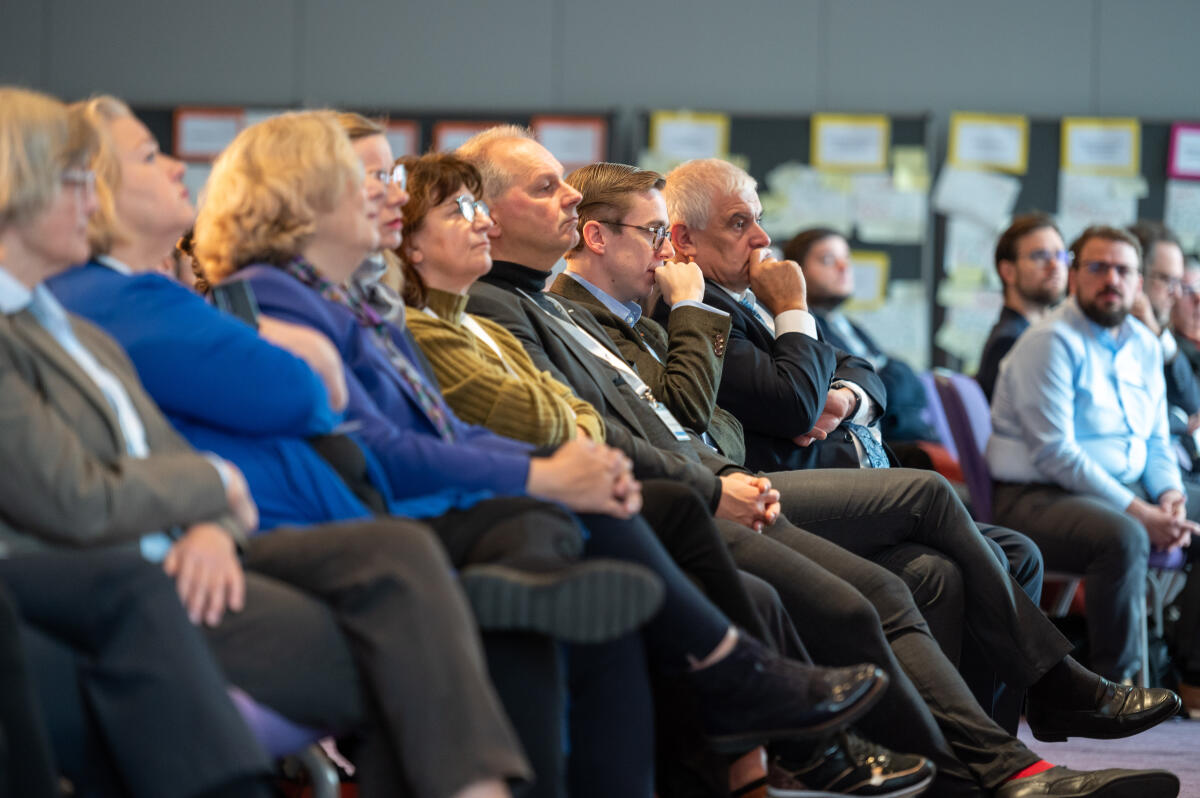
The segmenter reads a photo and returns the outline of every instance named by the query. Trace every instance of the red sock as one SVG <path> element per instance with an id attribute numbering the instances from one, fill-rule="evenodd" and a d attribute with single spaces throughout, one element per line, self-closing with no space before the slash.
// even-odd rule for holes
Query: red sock
<path id="1" fill-rule="evenodd" d="M 1043 759 L 1025 768 L 1006 779 L 1006 782 L 1036 775 L 1055 767 L 1055 765 Z"/>

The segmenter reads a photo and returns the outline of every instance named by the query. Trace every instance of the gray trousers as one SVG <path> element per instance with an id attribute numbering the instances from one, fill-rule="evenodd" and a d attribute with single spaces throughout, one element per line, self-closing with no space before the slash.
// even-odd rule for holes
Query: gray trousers
<path id="1" fill-rule="evenodd" d="M 492 778 L 527 778 L 531 775 L 516 738 L 491 685 L 470 610 L 457 587 L 449 562 L 428 527 L 395 518 L 305 528 L 282 529 L 250 539 L 244 558 L 247 580 L 246 609 L 228 616 L 208 635 L 214 651 L 228 678 L 258 700 L 296 721 L 335 730 L 360 729 L 364 741 L 356 759 L 361 768 L 360 791 L 364 796 L 407 794 L 446 797 L 477 780 Z"/>
<path id="2" fill-rule="evenodd" d="M 1021 530 L 1040 546 L 1048 570 L 1084 575 L 1089 647 L 1092 668 L 1106 678 L 1121 680 L 1135 673 L 1140 664 L 1140 614 L 1145 612 L 1146 575 L 1150 544 L 1143 524 L 1098 498 L 1069 493 L 1056 485 L 996 482 L 992 501 L 997 522 Z M 1200 518 L 1200 486 L 1186 484 L 1190 519 Z M 1139 486 L 1129 486 L 1137 493 L 1145 497 Z"/>

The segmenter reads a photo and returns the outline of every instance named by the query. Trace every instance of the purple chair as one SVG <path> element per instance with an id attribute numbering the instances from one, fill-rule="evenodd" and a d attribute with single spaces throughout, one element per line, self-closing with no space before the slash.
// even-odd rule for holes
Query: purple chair
<path id="1" fill-rule="evenodd" d="M 313 798 L 340 798 L 340 780 L 336 770 L 318 743 L 327 733 L 297 724 L 269 708 L 260 704 L 239 688 L 230 685 L 228 692 L 232 701 L 259 742 L 272 758 L 294 757 L 309 776 L 313 790 Z"/>
<path id="2" fill-rule="evenodd" d="M 949 454 L 957 461 L 959 457 L 956 443 L 952 434 L 943 404 L 935 383 L 935 378 L 932 372 L 921 372 L 919 378 L 926 394 L 926 406 L 922 414 L 923 419 L 932 426 L 937 434 L 940 441 Z"/>
<path id="3" fill-rule="evenodd" d="M 964 375 L 939 369 L 934 379 L 950 431 L 950 437 L 954 440 L 958 458 L 971 500 L 973 517 L 979 522 L 992 523 L 992 483 L 984 455 L 986 445 L 991 433 L 990 408 L 981 388 L 975 380 Z"/>

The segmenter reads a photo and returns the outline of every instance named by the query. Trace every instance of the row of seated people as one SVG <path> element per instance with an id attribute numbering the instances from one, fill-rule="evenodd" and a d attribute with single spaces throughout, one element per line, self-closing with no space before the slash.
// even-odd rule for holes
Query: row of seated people
<path id="1" fill-rule="evenodd" d="M 1125 230 L 1091 227 L 1067 249 L 1052 216 L 1034 213 L 1018 216 L 996 240 L 995 268 L 1004 288 L 1004 306 L 984 348 L 977 378 L 987 398 L 993 398 L 1002 361 L 1030 325 L 1040 323 L 1037 350 L 1030 342 L 1008 361 L 1014 370 L 992 418 L 998 432 L 988 457 L 996 479 L 994 518 L 1032 537 L 1050 569 L 1086 575 L 1090 666 L 1116 681 L 1131 678 L 1140 665 L 1140 615 L 1145 611 L 1147 552 L 1188 546 L 1200 506 L 1193 481 L 1183 478 L 1170 442 L 1182 445 L 1185 467 L 1197 451 L 1193 434 L 1200 425 L 1200 385 L 1186 352 L 1195 350 L 1185 333 L 1177 338 L 1171 327 L 1195 330 L 1188 313 L 1200 306 L 1186 277 L 1181 243 L 1163 225 L 1144 221 Z M 909 366 L 883 352 L 868 333 L 838 310 L 855 289 L 847 242 L 836 231 L 820 228 L 799 232 L 783 249 L 804 271 L 808 298 L 826 339 L 872 362 L 887 390 L 889 409 L 880 426 L 884 441 L 903 453 L 906 441 L 935 442 L 936 436 L 920 416 L 925 399 L 920 381 Z M 1195 620 L 1180 637 L 1182 661 L 1192 658 Z M 1075 306 L 1074 325 L 1083 338 L 1064 339 L 1065 316 Z M 1200 680 L 1199 662 L 1185 666 L 1187 680 Z M 1136 395 L 1122 395 L 1121 385 L 1141 388 Z M 1191 587 L 1183 604 L 1195 605 Z M 1070 275 L 1072 299 L 1064 304 Z M 1099 343 L 1115 335 L 1114 346 Z"/>
<path id="2" fill-rule="evenodd" d="M 1038 543 L 1048 569 L 1084 575 L 1091 666 L 1112 679 L 1128 678 L 1139 668 L 1149 552 L 1187 549 L 1200 517 L 1200 487 L 1185 475 L 1196 449 L 1193 434 L 1200 425 L 1200 383 L 1170 323 L 1174 315 L 1183 316 L 1194 303 L 1180 243 L 1163 225 L 1146 221 L 1126 229 L 1090 226 L 1067 248 L 1052 216 L 1034 213 L 1017 217 L 997 241 L 994 263 L 1004 287 L 1004 306 L 984 348 L 977 379 L 992 405 L 993 434 L 987 449 L 987 464 L 994 480 L 994 518 L 1020 529 Z M 1195 624 L 1177 636 L 1180 657 L 1186 664 L 1195 649 Z M 1198 585 L 1189 585 L 1184 605 L 1196 605 Z M 1200 678 L 1194 664 L 1185 666 L 1189 681 Z"/>
<path id="3" fill-rule="evenodd" d="M 247 127 L 215 162 L 196 219 L 181 173 L 125 105 L 107 96 L 71 106 L 19 88 L 0 93 L 1 457 L 10 476 L 0 488 L 0 584 L 13 600 L 50 743 L 12 769 L 15 795 L 52 795 L 55 768 L 84 795 L 263 795 L 266 762 L 223 691 L 231 683 L 293 720 L 338 733 L 352 755 L 363 796 L 720 795 L 765 788 L 769 794 L 940 795 L 1177 795 L 1178 779 L 1165 771 L 1073 771 L 1048 763 L 1020 742 L 1003 698 L 1028 689 L 1030 725 L 1041 739 L 1135 735 L 1179 710 L 1174 693 L 1115 685 L 1082 667 L 1029 595 L 1040 593 L 1041 563 L 1029 540 L 1006 529 L 980 530 L 941 476 L 903 469 L 825 468 L 826 456 L 876 462 L 880 449 L 872 427 L 888 401 L 870 364 L 820 341 L 797 263 L 768 258 L 754 180 L 724 161 L 696 161 L 662 175 L 604 163 L 571 174 L 521 128 L 493 128 L 451 154 L 393 161 L 382 126 L 352 114 L 295 112 Z M 195 221 L 193 253 L 223 312 L 159 271 L 174 242 Z M 38 725 L 23 681 L 4 682 L 18 698 L 15 724 Z M 639 302 L 656 287 L 661 325 L 642 315 Z M 543 292 L 551 267 L 566 252 L 570 271 Z"/>

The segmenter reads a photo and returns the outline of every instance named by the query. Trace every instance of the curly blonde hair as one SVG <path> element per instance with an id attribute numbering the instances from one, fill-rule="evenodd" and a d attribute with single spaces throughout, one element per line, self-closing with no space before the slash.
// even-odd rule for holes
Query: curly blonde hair
<path id="1" fill-rule="evenodd" d="M 97 146 L 96 132 L 85 120 L 72 118 L 62 102 L 46 94 L 9 86 L 0 86 L 0 228 L 26 223 L 48 207 L 61 190 L 63 169 L 85 167 Z"/>
<path id="2" fill-rule="evenodd" d="M 288 112 L 244 129 L 215 161 L 195 225 L 194 251 L 207 278 L 214 283 L 250 264 L 261 262 L 281 265 L 301 253 L 315 231 L 317 215 L 332 211 L 349 185 L 360 191 L 364 179 L 363 168 L 346 134 L 329 111 Z"/>

